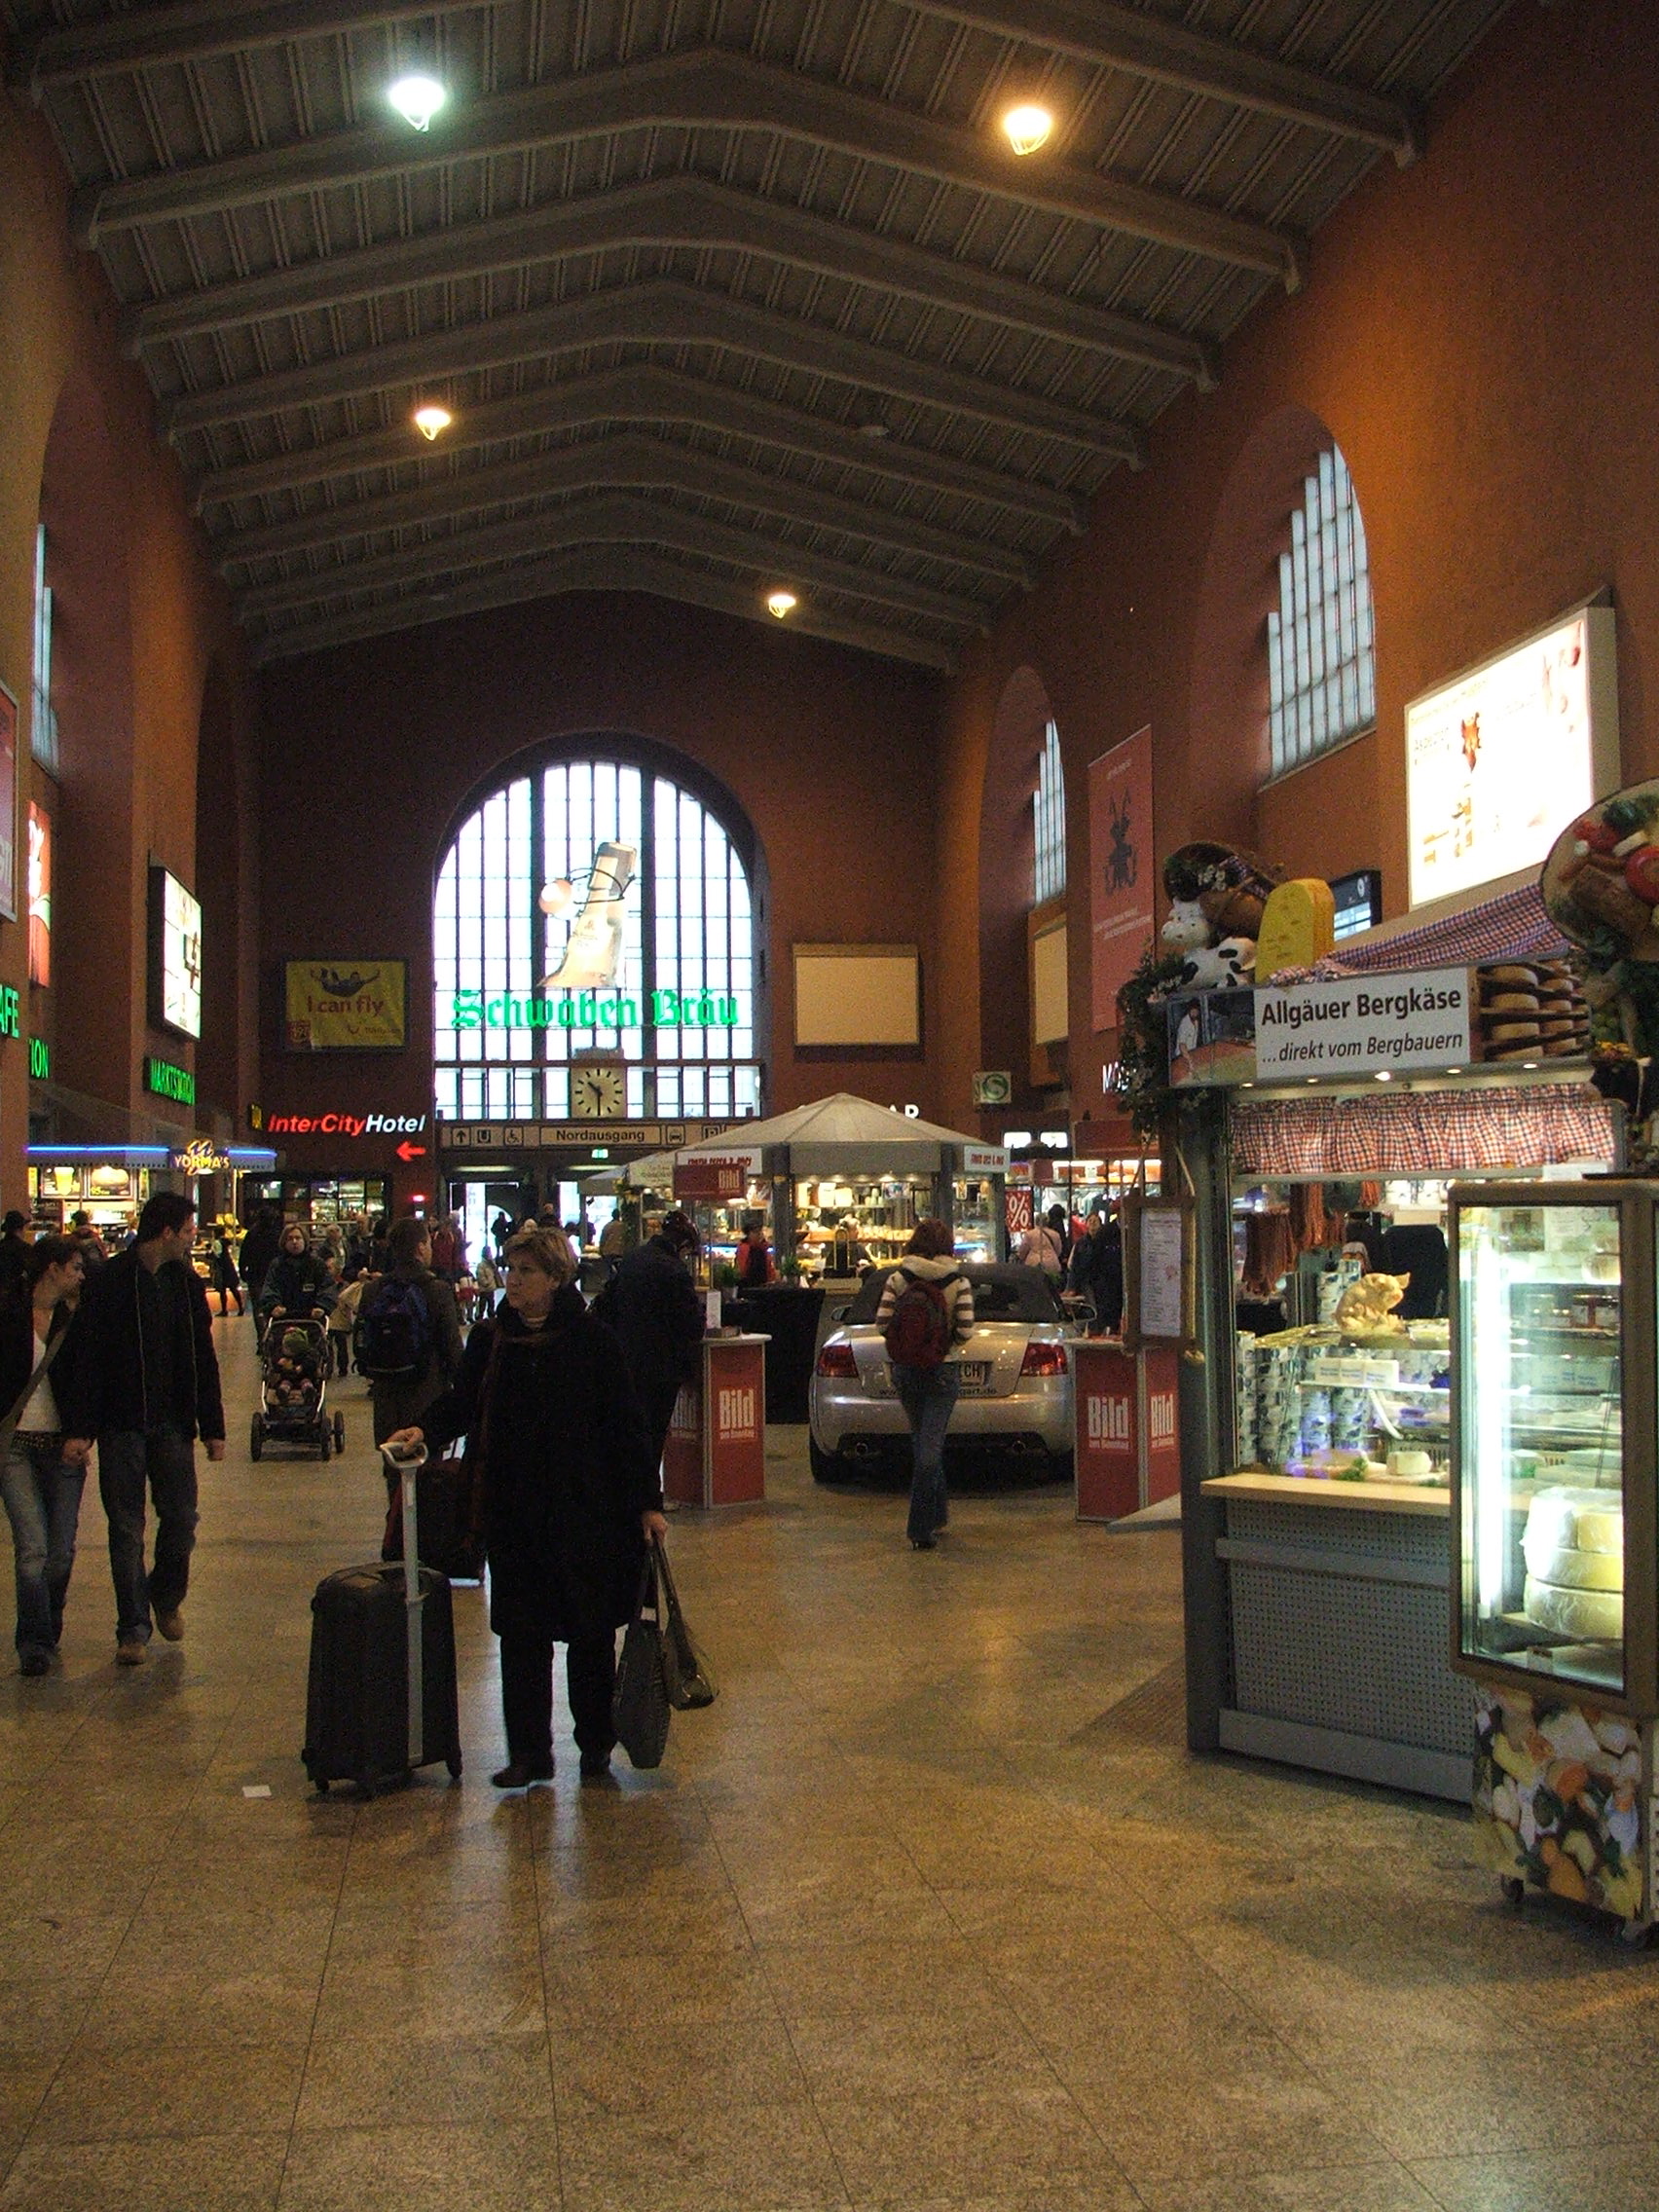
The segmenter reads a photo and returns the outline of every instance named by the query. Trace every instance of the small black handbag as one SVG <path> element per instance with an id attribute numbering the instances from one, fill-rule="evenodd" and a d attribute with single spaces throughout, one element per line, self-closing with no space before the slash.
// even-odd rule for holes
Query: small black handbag
<path id="1" fill-rule="evenodd" d="M 645 1564 L 633 1617 L 626 1628 L 616 1674 L 611 1715 L 613 1731 L 635 1769 L 654 1769 L 661 1764 L 669 1734 L 671 1713 L 665 1660 L 665 1602 L 661 1585 L 657 1551 L 654 1545 Z"/>

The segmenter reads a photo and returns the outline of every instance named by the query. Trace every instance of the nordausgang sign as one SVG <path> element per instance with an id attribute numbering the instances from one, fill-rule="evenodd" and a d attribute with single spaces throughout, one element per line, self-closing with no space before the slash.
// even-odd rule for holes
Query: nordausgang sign
<path id="1" fill-rule="evenodd" d="M 641 1000 L 630 993 L 585 989 L 548 994 L 489 993 L 473 990 L 456 992 L 449 998 L 450 1020 L 438 1024 L 458 1030 L 633 1029 L 641 1026 Z M 645 995 L 649 1022 L 653 1027 L 730 1028 L 739 1023 L 737 999 L 704 991 L 680 993 L 672 989 L 655 989 Z"/>

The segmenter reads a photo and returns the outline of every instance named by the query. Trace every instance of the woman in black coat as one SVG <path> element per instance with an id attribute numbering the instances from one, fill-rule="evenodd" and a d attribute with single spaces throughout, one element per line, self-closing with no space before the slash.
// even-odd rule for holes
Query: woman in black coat
<path id="1" fill-rule="evenodd" d="M 47 1674 L 57 1647 L 73 1563 L 88 1447 L 83 1441 L 67 1448 L 58 1407 L 73 1398 L 82 1333 L 74 1309 L 83 1283 L 83 1255 L 69 1238 L 48 1235 L 29 1248 L 22 1281 L 0 1304 L 0 1418 L 17 1420 L 0 1462 L 0 1492 L 13 1531 L 16 1572 L 16 1641 L 21 1674 L 35 1677 Z M 51 1366 L 22 1405 L 36 1369 L 50 1350 Z"/>
<path id="2" fill-rule="evenodd" d="M 508 1764 L 492 1777 L 498 1788 L 517 1788 L 551 1781 L 554 1769 L 551 1733 L 553 1645 L 566 1642 L 569 1695 L 583 1780 L 600 1780 L 609 1773 L 615 1631 L 632 1616 L 650 1536 L 666 1533 L 658 1470 L 651 1464 L 642 1413 L 616 1338 L 588 1311 L 575 1284 L 568 1240 L 532 1228 L 514 1235 L 505 1248 L 506 1303 L 494 1317 L 474 1324 L 455 1384 L 423 1413 L 420 1426 L 398 1430 L 387 1442 L 441 1450 L 464 1433 L 481 1473 L 493 1628 L 499 1638 Z"/>

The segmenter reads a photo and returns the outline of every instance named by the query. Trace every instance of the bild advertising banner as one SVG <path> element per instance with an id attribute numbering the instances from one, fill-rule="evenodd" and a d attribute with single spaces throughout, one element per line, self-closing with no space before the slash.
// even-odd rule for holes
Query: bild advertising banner
<path id="1" fill-rule="evenodd" d="M 1152 733 L 1150 725 L 1089 763 L 1088 774 L 1092 1026 L 1097 1033 L 1118 1027 L 1117 995 L 1133 972 L 1153 929 L 1156 871 L 1154 859 Z"/>

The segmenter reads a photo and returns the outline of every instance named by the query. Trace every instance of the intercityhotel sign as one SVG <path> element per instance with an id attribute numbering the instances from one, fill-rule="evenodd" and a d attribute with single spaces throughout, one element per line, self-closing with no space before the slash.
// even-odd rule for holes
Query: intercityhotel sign
<path id="1" fill-rule="evenodd" d="M 1469 971 L 1459 968 L 1256 989 L 1254 994 L 1256 1079 L 1263 1082 L 1278 1079 L 1330 1079 L 1356 1075 L 1454 1068 L 1466 1064 L 1471 1056 L 1471 980 Z"/>

